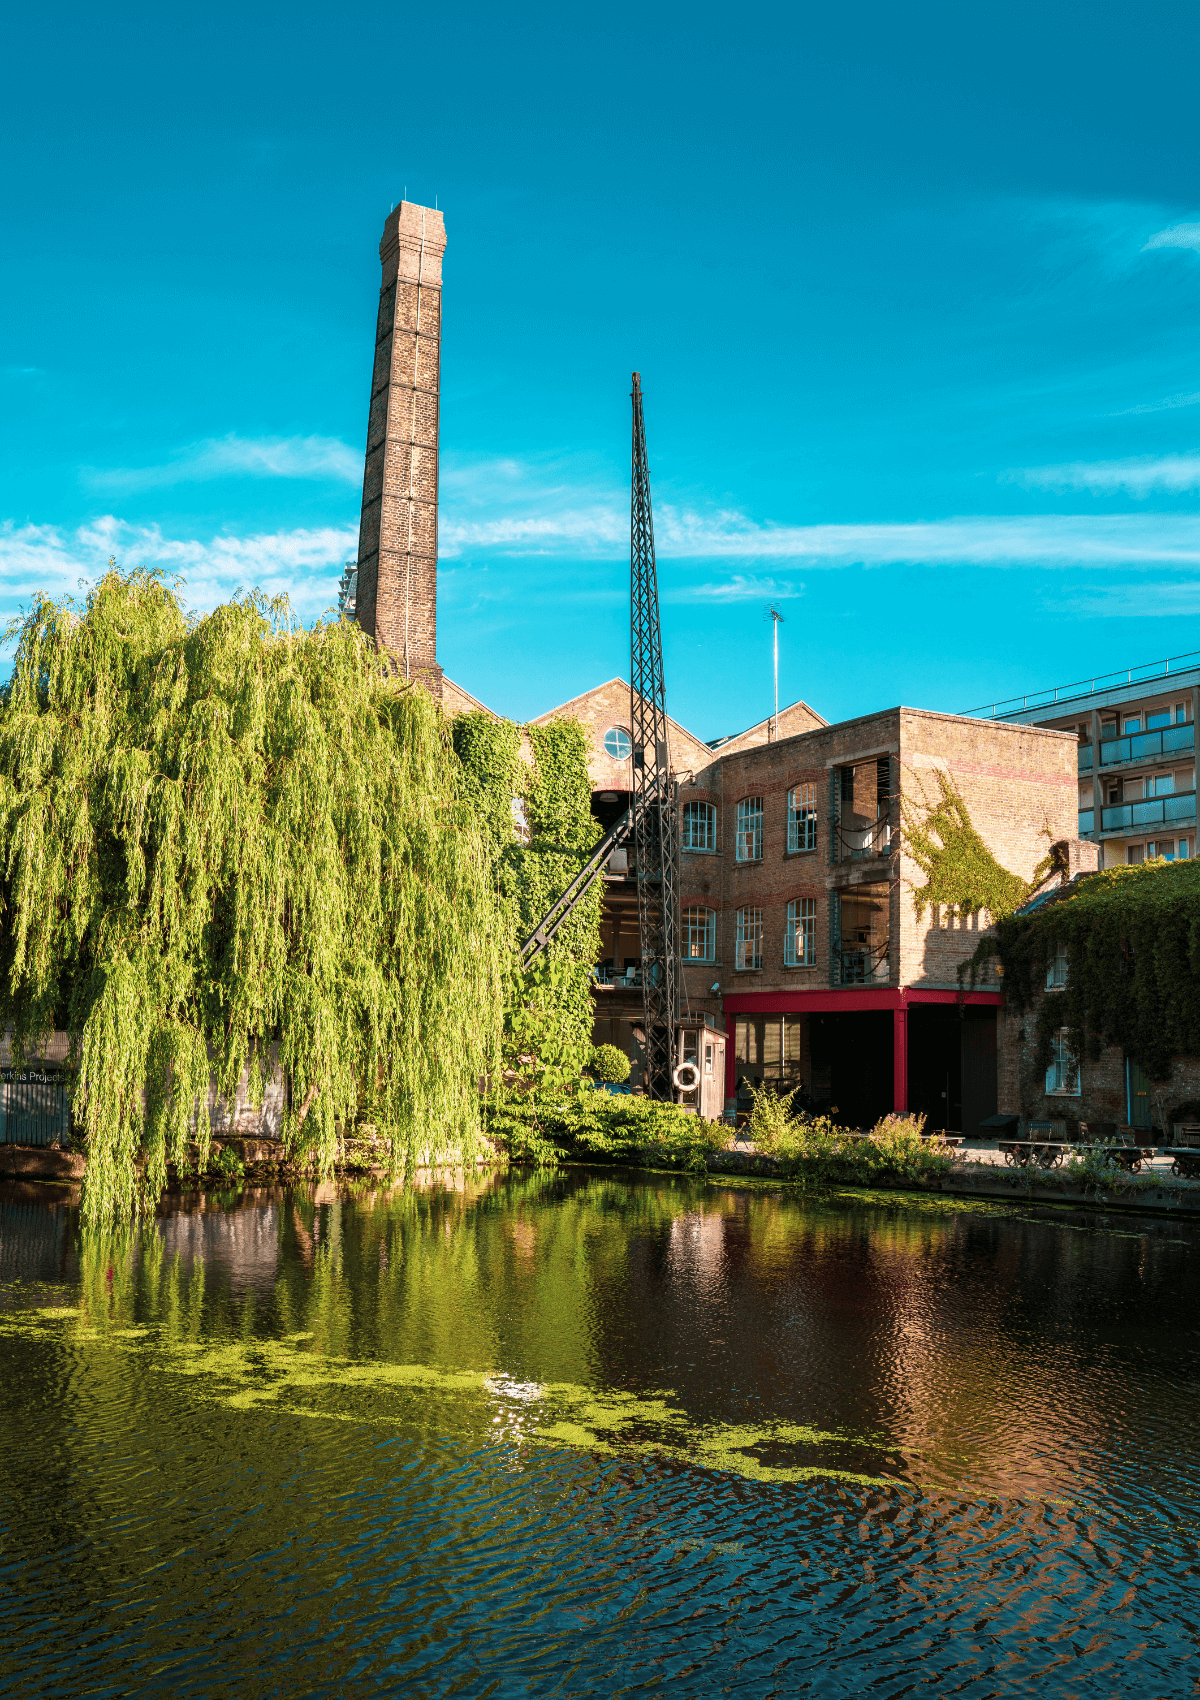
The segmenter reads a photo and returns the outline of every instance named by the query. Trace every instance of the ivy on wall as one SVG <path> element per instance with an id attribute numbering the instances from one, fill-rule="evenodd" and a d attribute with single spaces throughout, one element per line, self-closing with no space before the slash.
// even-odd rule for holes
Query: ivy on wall
<path id="1" fill-rule="evenodd" d="M 996 859 L 973 824 L 964 800 L 944 770 L 936 770 L 938 795 L 933 798 L 918 776 L 914 776 L 921 800 L 903 794 L 902 803 L 905 848 L 925 875 L 925 885 L 913 888 L 912 896 L 918 921 L 932 904 L 942 906 L 962 918 L 986 911 L 994 922 L 1008 915 L 1025 902 L 1052 869 L 1050 854 L 1041 860 L 1028 881 L 1006 869 Z"/>
<path id="2" fill-rule="evenodd" d="M 1190 860 L 1174 863 L 1158 860 L 1088 875 L 1057 899 L 1024 915 L 1010 915 L 998 924 L 998 943 L 1008 999 L 1019 1013 L 1036 1009 L 1034 1071 L 1043 1072 L 1049 1064 L 1054 1033 L 1065 1026 L 1073 1055 L 1097 1060 L 1104 1046 L 1117 1045 L 1155 1080 L 1166 1079 L 1173 1055 L 1200 1056 L 1200 862 Z M 1067 957 L 1067 981 L 1063 990 L 1046 993 L 1046 971 L 1061 949 Z"/>
<path id="3" fill-rule="evenodd" d="M 598 881 L 528 973 L 517 971 L 515 949 L 586 860 L 602 834 L 591 812 L 591 785 L 587 765 L 587 736 L 579 722 L 565 718 L 525 728 L 534 760 L 530 766 L 520 759 L 521 727 L 474 711 L 457 717 L 452 730 L 454 745 L 463 765 L 467 790 L 476 799 L 493 847 L 496 886 L 506 911 L 513 950 L 513 966 L 504 1027 L 505 1062 L 511 1073 L 537 1084 L 548 1075 L 560 1079 L 578 1077 L 591 1055 L 592 1043 L 591 971 L 599 955 L 602 888 Z M 521 842 L 511 813 L 514 798 L 522 804 L 529 842 Z"/>

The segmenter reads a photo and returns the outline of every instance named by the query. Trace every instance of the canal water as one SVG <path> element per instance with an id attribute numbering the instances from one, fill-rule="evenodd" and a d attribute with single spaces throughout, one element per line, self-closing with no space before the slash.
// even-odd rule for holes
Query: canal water
<path id="1" fill-rule="evenodd" d="M 0 1691 L 25 1696 L 495 1696 L 736 1695 L 1179 1696 L 1200 1693 L 1198 1552 L 1200 1441 L 1200 1233 L 1187 1225 L 863 1194 L 812 1198 L 670 1177 L 576 1170 L 492 1179 L 454 1177 L 415 1193 L 345 1186 L 175 1198 L 143 1228 L 103 1242 L 80 1241 L 75 1208 L 27 1185 L 0 1187 Z"/>

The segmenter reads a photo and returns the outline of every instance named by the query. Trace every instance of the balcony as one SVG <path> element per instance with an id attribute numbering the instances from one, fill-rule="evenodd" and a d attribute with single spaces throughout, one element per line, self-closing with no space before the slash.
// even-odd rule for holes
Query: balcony
<path id="1" fill-rule="evenodd" d="M 1100 745 L 1100 766 L 1106 767 L 1133 761 L 1144 761 L 1175 753 L 1194 750 L 1195 725 L 1187 724 L 1104 741 Z"/>
<path id="2" fill-rule="evenodd" d="M 1094 831 L 1094 809 L 1090 810 L 1080 810 L 1078 816 L 1078 835 L 1082 837 Z"/>
<path id="3" fill-rule="evenodd" d="M 1079 745 L 1078 752 L 1078 772 L 1092 771 L 1094 759 L 1092 744 Z"/>
<path id="4" fill-rule="evenodd" d="M 864 946 L 843 948 L 835 954 L 835 969 L 838 985 L 853 985 L 887 984 L 890 979 L 889 945 L 885 943 L 880 946 Z"/>
<path id="5" fill-rule="evenodd" d="M 1160 825 L 1194 821 L 1196 813 L 1196 797 L 1194 791 L 1107 807 L 1101 811 L 1101 826 L 1103 831 L 1134 830 Z"/>
<path id="6" fill-rule="evenodd" d="M 873 823 L 860 826 L 838 825 L 834 835 L 838 861 L 869 859 L 888 855 L 892 850 L 890 824 L 885 817 Z"/>

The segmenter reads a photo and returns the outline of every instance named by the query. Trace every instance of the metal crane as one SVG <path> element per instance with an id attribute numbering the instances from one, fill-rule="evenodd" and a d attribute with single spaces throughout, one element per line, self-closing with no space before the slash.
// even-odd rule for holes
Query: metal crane
<path id="1" fill-rule="evenodd" d="M 633 419 L 631 495 L 631 703 L 633 792 L 631 808 L 611 831 L 525 939 L 520 950 L 523 970 L 532 964 L 600 875 L 613 851 L 633 838 L 635 849 L 644 1012 L 645 1085 L 648 1097 L 670 1101 L 675 1095 L 672 1079 L 680 988 L 679 858 L 675 785 L 670 770 L 652 511 L 640 376 L 633 373 Z"/>

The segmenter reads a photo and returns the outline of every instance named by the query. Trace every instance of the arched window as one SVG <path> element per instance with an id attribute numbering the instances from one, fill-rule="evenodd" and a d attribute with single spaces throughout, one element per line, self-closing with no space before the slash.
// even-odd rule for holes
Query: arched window
<path id="1" fill-rule="evenodd" d="M 739 970 L 750 969 L 762 969 L 762 945 L 763 919 L 761 907 L 746 907 L 738 910 L 736 916 L 736 945 L 735 968 Z"/>
<path id="2" fill-rule="evenodd" d="M 682 915 L 682 952 L 684 961 L 703 962 L 715 962 L 715 913 L 710 909 L 698 906 L 684 908 Z"/>
<path id="3" fill-rule="evenodd" d="M 716 850 L 716 810 L 713 805 L 702 802 L 685 802 L 682 812 L 682 850 L 696 852 L 710 852 Z"/>
<path id="4" fill-rule="evenodd" d="M 817 841 L 815 788 L 813 783 L 804 783 L 790 790 L 788 794 L 788 852 L 794 852 L 815 850 Z"/>

